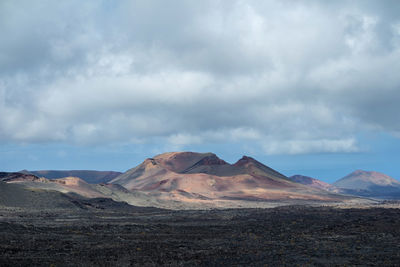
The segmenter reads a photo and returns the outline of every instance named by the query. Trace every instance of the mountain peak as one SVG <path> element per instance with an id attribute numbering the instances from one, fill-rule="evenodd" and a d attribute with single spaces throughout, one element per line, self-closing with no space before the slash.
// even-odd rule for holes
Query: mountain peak
<path id="1" fill-rule="evenodd" d="M 205 157 L 198 162 L 199 164 L 206 165 L 224 165 L 228 163 L 218 157 L 217 155 L 213 154 L 210 155 Z"/>
<path id="2" fill-rule="evenodd" d="M 244 155 L 243 154 L 242 158 L 237 161 L 234 165 L 237 166 L 241 166 L 247 163 L 253 162 L 257 162 L 258 164 L 258 161 L 251 157 Z"/>
<path id="3" fill-rule="evenodd" d="M 153 158 L 149 158 L 145 160 L 144 164 L 147 166 L 159 166 L 173 172 L 179 173 L 184 172 L 188 169 L 197 164 L 211 165 L 218 164 L 225 164 L 227 163 L 220 159 L 213 153 L 206 153 L 188 152 L 169 152 L 157 155 Z"/>
<path id="4" fill-rule="evenodd" d="M 179 152 L 168 152 L 156 155 L 154 158 L 154 159 L 159 160 L 175 160 L 191 158 L 196 157 L 204 157 L 214 155 L 216 154 L 210 152 L 204 153 L 195 152 L 185 151 L 181 151 Z"/>
<path id="5" fill-rule="evenodd" d="M 371 171 L 367 171 L 359 169 L 357 170 L 356 170 L 349 175 L 362 175 L 376 173 L 376 172 Z"/>
<path id="6" fill-rule="evenodd" d="M 393 178 L 389 176 L 379 172 L 373 171 L 356 170 L 345 177 L 343 179 L 355 178 L 356 177 L 360 179 L 367 180 L 394 180 Z"/>

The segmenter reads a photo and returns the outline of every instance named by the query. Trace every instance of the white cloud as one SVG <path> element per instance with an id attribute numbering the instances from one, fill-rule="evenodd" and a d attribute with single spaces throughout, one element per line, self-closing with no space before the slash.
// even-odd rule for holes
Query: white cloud
<path id="1" fill-rule="evenodd" d="M 264 143 L 263 147 L 265 152 L 268 154 L 296 154 L 319 153 L 325 153 L 348 152 L 359 152 L 360 150 L 358 147 L 354 138 L 349 138 L 347 139 L 340 139 L 336 140 L 332 139 L 310 140 L 289 140 L 275 141 Z"/>
<path id="2" fill-rule="evenodd" d="M 181 147 L 182 146 L 193 144 L 197 144 L 202 142 L 203 141 L 201 138 L 201 137 L 188 134 L 180 133 L 178 134 L 174 134 L 168 137 L 168 143 L 172 145 Z"/>
<path id="3" fill-rule="evenodd" d="M 256 142 L 268 153 L 354 152 L 359 149 L 355 136 L 361 131 L 378 130 L 398 135 L 400 131 L 397 115 L 400 111 L 400 75 L 399 14 L 387 8 L 389 4 L 364 1 L 327 3 L 323 1 L 246 1 L 204 1 L 196 3 L 151 1 L 93 2 L 70 1 L 66 4 L 51 1 L 31 2 L 3 1 L 0 5 L 0 29 L 4 38 L 0 45 L 0 142 L 69 142 L 81 144 L 112 142 L 144 143 L 165 142 L 175 147 L 210 142 Z"/>

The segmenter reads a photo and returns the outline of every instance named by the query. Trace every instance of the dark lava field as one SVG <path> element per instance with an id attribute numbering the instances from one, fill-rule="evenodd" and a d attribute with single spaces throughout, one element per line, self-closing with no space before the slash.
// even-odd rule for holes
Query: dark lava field
<path id="1" fill-rule="evenodd" d="M 356 209 L 340 209 L 321 207 L 288 206 L 270 209 L 244 209 L 193 211 L 171 211 L 148 208 L 111 211 L 96 208 L 79 211 L 22 211 L 0 210 L 0 266 L 197 266 L 375 266 L 400 266 L 400 210 L 384 208 Z"/>

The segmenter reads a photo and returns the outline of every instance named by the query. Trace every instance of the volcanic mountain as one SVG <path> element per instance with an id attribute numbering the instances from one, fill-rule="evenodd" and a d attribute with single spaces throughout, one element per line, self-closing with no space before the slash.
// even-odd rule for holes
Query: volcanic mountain
<path id="1" fill-rule="evenodd" d="M 244 156 L 234 164 L 229 164 L 212 153 L 178 152 L 170 152 L 146 159 L 144 162 L 113 179 L 110 183 L 119 184 L 130 190 L 138 190 L 151 192 L 165 198 L 180 201 L 211 200 L 219 199 L 242 200 L 279 200 L 290 199 L 334 201 L 339 200 L 342 196 L 330 193 L 324 190 L 308 187 L 292 181 L 285 176 L 250 157 Z"/>
<path id="2" fill-rule="evenodd" d="M 321 189 L 332 192 L 338 192 L 338 189 L 334 186 L 328 183 L 322 181 L 318 179 L 306 176 L 300 175 L 296 175 L 289 177 L 289 179 L 295 182 L 303 184 L 314 188 Z"/>
<path id="3" fill-rule="evenodd" d="M 400 181 L 382 173 L 371 171 L 356 170 L 352 173 L 333 183 L 333 185 L 339 188 L 342 193 L 364 196 L 384 198 L 400 198 Z"/>

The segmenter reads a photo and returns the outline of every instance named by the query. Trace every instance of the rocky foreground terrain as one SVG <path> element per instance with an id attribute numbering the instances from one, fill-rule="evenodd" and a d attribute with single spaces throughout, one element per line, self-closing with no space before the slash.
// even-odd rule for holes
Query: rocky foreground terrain
<path id="1" fill-rule="evenodd" d="M 398 203 L 388 204 L 385 209 L 378 206 L 365 209 L 322 207 L 288 206 L 269 209 L 240 209 L 197 211 L 174 211 L 151 208 L 136 208 L 128 205 L 124 206 L 109 207 L 108 201 L 103 199 L 76 202 L 76 208 L 70 209 L 32 211 L 21 209 L 1 208 L 0 213 L 0 266 L 153 266 L 158 265 L 181 266 L 235 266 L 239 265 L 244 266 L 357 266 L 394 266 L 400 263 L 400 209 L 387 208 L 388 206 L 398 207 Z"/>

